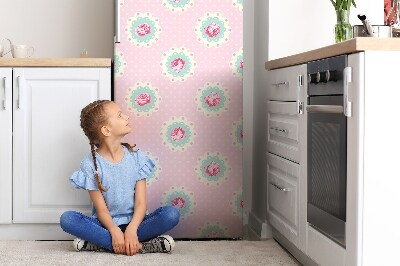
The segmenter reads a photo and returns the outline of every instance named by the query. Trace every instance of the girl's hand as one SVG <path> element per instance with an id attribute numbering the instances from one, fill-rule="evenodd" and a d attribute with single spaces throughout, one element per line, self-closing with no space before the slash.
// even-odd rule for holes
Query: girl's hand
<path id="1" fill-rule="evenodd" d="M 130 255 L 129 256 L 135 255 L 138 252 L 141 247 L 141 243 L 139 242 L 136 229 L 128 226 L 126 230 L 125 231 L 125 245 L 126 255 Z"/>
<path id="2" fill-rule="evenodd" d="M 124 235 L 120 228 L 119 227 L 115 227 L 110 231 L 112 238 L 112 244 L 114 252 L 114 253 L 119 254 L 124 254 L 125 252 L 125 246 Z"/>

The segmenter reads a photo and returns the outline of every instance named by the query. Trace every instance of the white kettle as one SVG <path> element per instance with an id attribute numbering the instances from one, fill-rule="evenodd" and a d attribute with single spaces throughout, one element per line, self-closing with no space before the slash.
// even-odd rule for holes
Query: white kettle
<path id="1" fill-rule="evenodd" d="M 11 46 L 12 44 L 10 39 L 6 38 L 2 38 L 0 42 L 0 57 L 2 57 L 7 54 L 11 51 Z M 9 45 L 9 50 L 6 52 L 4 52 L 4 50 L 5 46 L 3 45 L 4 41 L 8 41 Z"/>

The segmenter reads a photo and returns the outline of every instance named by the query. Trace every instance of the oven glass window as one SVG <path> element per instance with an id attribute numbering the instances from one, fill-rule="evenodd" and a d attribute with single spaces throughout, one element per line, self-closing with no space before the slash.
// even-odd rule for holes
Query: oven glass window
<path id="1" fill-rule="evenodd" d="M 308 146 L 308 202 L 343 221 L 346 221 L 346 152 L 346 119 L 343 114 L 313 113 L 309 115 L 308 133 L 309 135 Z"/>

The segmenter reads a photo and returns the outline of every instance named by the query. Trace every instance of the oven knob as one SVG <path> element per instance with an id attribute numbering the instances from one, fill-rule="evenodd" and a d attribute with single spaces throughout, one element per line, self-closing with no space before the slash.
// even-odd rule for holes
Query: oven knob
<path id="1" fill-rule="evenodd" d="M 331 70 L 333 71 L 326 71 L 329 72 L 329 77 L 328 81 L 332 81 L 336 82 L 338 79 L 337 71 L 335 70 Z"/>
<path id="2" fill-rule="evenodd" d="M 320 80 L 318 81 L 325 83 L 327 83 L 330 79 L 330 72 L 328 71 L 322 71 L 324 72 L 320 72 Z"/>
<path id="3" fill-rule="evenodd" d="M 320 73 L 318 72 L 316 73 L 309 74 L 309 77 L 310 83 L 314 83 L 315 84 L 319 83 L 320 79 Z"/>

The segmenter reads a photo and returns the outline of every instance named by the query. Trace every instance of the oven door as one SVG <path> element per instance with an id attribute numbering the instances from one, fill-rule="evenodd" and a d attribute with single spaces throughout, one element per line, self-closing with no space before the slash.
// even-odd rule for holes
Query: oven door
<path id="1" fill-rule="evenodd" d="M 347 146 L 347 119 L 343 112 L 343 96 L 312 96 L 308 98 L 310 104 L 306 107 L 308 117 L 307 134 L 307 188 L 308 192 L 307 217 L 307 221 L 316 229 L 345 248 L 346 197 Z"/>

